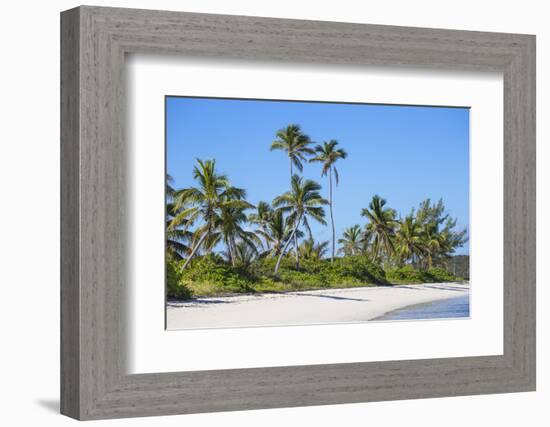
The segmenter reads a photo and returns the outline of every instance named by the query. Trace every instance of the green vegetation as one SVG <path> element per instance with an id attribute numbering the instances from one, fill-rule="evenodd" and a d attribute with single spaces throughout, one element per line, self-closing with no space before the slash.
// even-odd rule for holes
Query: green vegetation
<path id="1" fill-rule="evenodd" d="M 387 271 L 386 276 L 389 281 L 395 284 L 418 283 L 441 282 L 446 282 L 455 281 L 459 279 L 448 272 L 444 269 L 440 268 L 433 268 L 426 270 L 419 270 L 415 269 L 410 264 L 399 268 L 395 268 Z"/>
<path id="2" fill-rule="evenodd" d="M 329 259 L 309 258 L 304 258 L 297 270 L 291 255 L 284 258 L 276 275 L 273 269 L 277 261 L 274 257 L 257 259 L 247 265 L 234 267 L 216 253 L 195 258 L 186 269 L 181 268 L 184 261 L 168 260 L 168 298 L 185 299 L 192 295 L 198 297 L 221 295 L 236 293 L 277 292 L 296 290 L 317 289 L 335 287 L 339 288 L 380 284 L 387 284 L 384 271 L 378 266 L 367 258 L 362 256 L 337 258 L 332 263 Z"/>
<path id="3" fill-rule="evenodd" d="M 255 292 L 276 292 L 333 287 L 344 287 L 451 281 L 457 279 L 450 271 L 448 263 L 456 249 L 467 241 L 466 230 L 456 230 L 457 221 L 447 214 L 442 199 L 435 204 L 428 198 L 404 217 L 388 206 L 385 198 L 375 195 L 360 212 L 366 223 L 349 226 L 336 242 L 333 208 L 333 178 L 337 186 L 340 180 L 335 161 L 347 159 L 347 151 L 337 148 L 338 142 L 333 139 L 311 149 L 312 142 L 298 125 L 292 124 L 277 132 L 270 150 L 283 150 L 289 159 L 290 182 L 287 191 L 274 198 L 272 202 L 260 201 L 256 206 L 247 200 L 247 190 L 232 186 L 228 176 L 218 173 L 215 160 L 198 160 L 192 173 L 196 186 L 180 189 L 173 188 L 171 178 L 167 178 L 167 254 L 167 294 L 169 298 L 184 299 L 193 297 Z M 293 172 L 301 172 L 305 161 L 321 163 L 321 176 L 328 178 L 328 200 L 323 197 L 321 184 Z M 329 208 L 332 237 L 331 242 L 319 242 L 314 239 L 310 227 L 311 220 L 327 226 L 325 206 Z"/>

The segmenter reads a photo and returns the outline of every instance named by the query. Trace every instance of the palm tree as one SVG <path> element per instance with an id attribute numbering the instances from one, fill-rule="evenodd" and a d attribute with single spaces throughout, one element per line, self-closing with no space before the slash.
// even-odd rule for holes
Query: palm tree
<path id="1" fill-rule="evenodd" d="M 252 213 L 248 216 L 248 221 L 253 224 L 257 225 L 259 227 L 256 233 L 263 236 L 265 240 L 265 249 L 269 251 L 269 241 L 268 230 L 269 224 L 272 219 L 274 212 L 270 204 L 264 201 L 260 201 L 257 205 L 256 212 Z"/>
<path id="2" fill-rule="evenodd" d="M 174 179 L 169 175 L 167 175 L 166 180 L 166 249 L 168 256 L 178 260 L 182 260 L 189 251 L 188 243 L 192 237 L 192 233 L 187 230 L 188 224 L 187 218 L 181 217 L 178 210 L 176 210 L 173 202 L 173 198 L 176 191 L 172 185 Z"/>
<path id="3" fill-rule="evenodd" d="M 277 273 L 282 259 L 292 238 L 296 236 L 300 224 L 304 225 L 311 235 L 308 219 L 309 217 L 322 224 L 326 224 L 325 218 L 325 212 L 322 206 L 328 204 L 327 200 L 321 197 L 319 191 L 322 187 L 313 180 L 304 180 L 297 175 L 293 175 L 291 182 L 291 190 L 277 197 L 273 201 L 273 206 L 289 214 L 288 219 L 289 223 L 293 226 L 292 232 L 279 255 L 275 268 L 275 274 Z M 299 255 L 296 249 L 296 268 L 299 268 Z"/>
<path id="4" fill-rule="evenodd" d="M 182 260 L 189 252 L 188 242 L 192 239 L 192 233 L 188 229 L 188 221 L 184 218 L 179 217 L 179 212 L 174 209 L 173 203 L 167 203 L 166 208 L 166 249 L 169 256 L 177 260 Z"/>
<path id="5" fill-rule="evenodd" d="M 331 140 L 315 147 L 316 156 L 310 159 L 310 162 L 320 162 L 322 165 L 321 176 L 328 176 L 329 182 L 329 206 L 332 230 L 332 247 L 331 262 L 334 262 L 335 250 L 335 228 L 333 214 L 333 197 L 332 174 L 334 174 L 336 185 L 339 183 L 339 176 L 338 171 L 335 166 L 336 161 L 339 159 L 345 159 L 347 155 L 346 151 L 342 149 L 336 149 L 338 142 L 335 140 Z"/>
<path id="6" fill-rule="evenodd" d="M 394 209 L 388 208 L 383 208 L 386 204 L 386 200 L 375 194 L 369 204 L 369 208 L 362 209 L 361 215 L 368 218 L 369 222 L 365 230 L 372 233 L 372 242 L 373 254 L 376 259 L 380 260 L 383 252 L 389 260 L 395 249 L 393 241 L 396 223 L 396 213 Z"/>
<path id="7" fill-rule="evenodd" d="M 358 224 L 353 225 L 344 230 L 342 238 L 337 241 L 342 247 L 338 250 L 346 256 L 353 256 L 358 255 L 362 253 L 364 248 L 364 237 L 361 228 Z"/>
<path id="8" fill-rule="evenodd" d="M 185 269 L 204 242 L 208 242 L 207 247 L 211 249 L 219 233 L 224 231 L 223 226 L 227 224 L 228 219 L 227 210 L 234 210 L 253 208 L 253 206 L 245 200 L 246 190 L 231 186 L 228 176 L 216 173 L 215 160 L 209 160 L 203 161 L 198 158 L 193 170 L 193 178 L 198 182 L 198 186 L 182 189 L 176 192 L 174 196 L 176 210 L 181 209 L 179 215 L 186 218 L 191 225 L 198 220 L 202 220 L 202 225 L 195 230 L 191 251 L 181 269 Z"/>
<path id="9" fill-rule="evenodd" d="M 441 248 L 441 237 L 438 232 L 436 223 L 432 222 L 424 226 L 421 234 L 422 244 L 424 248 L 425 258 L 425 268 L 428 269 L 432 268 L 434 258 L 437 254 Z"/>
<path id="10" fill-rule="evenodd" d="M 367 223 L 364 228 L 362 232 L 361 237 L 362 244 L 361 253 L 373 255 L 372 245 L 373 237 L 373 230 L 370 228 L 368 223 Z"/>
<path id="11" fill-rule="evenodd" d="M 290 124 L 285 128 L 278 130 L 276 134 L 277 139 L 274 140 L 271 145 L 270 150 L 284 150 L 289 158 L 289 174 L 291 181 L 293 174 L 293 165 L 301 172 L 303 170 L 303 166 L 302 162 L 306 161 L 307 155 L 314 155 L 314 150 L 308 146 L 312 143 L 309 137 L 301 131 L 300 125 L 295 124 Z"/>
<path id="12" fill-rule="evenodd" d="M 221 223 L 218 232 L 213 234 L 207 245 L 212 248 L 222 239 L 225 244 L 229 255 L 229 259 L 233 267 L 235 267 L 237 259 L 236 249 L 237 245 L 243 246 L 247 246 L 252 253 L 257 254 L 257 245 L 261 245 L 261 241 L 254 232 L 245 230 L 242 225 L 247 223 L 247 218 L 245 211 L 249 207 L 241 207 L 227 206 L 222 208 Z"/>
<path id="13" fill-rule="evenodd" d="M 250 265 L 254 260 L 258 254 L 257 251 L 248 244 L 243 241 L 240 241 L 235 244 L 233 251 L 235 260 L 235 265 L 246 268 L 250 266 Z"/>
<path id="14" fill-rule="evenodd" d="M 412 213 L 411 215 L 406 216 L 400 223 L 396 235 L 396 246 L 395 244 L 396 253 L 401 264 L 405 263 L 407 260 L 411 260 L 414 264 L 421 259 L 425 252 L 425 246 L 421 236 L 422 228 L 419 223 L 415 219 Z"/>
<path id="15" fill-rule="evenodd" d="M 256 230 L 257 234 L 265 239 L 267 248 L 265 255 L 274 256 L 278 256 L 281 252 L 285 244 L 289 239 L 293 229 L 289 223 L 282 210 L 274 210 L 270 216 L 268 222 L 266 223 L 265 230 L 261 229 Z M 299 238 L 303 237 L 303 233 L 298 229 L 295 234 Z"/>
<path id="16" fill-rule="evenodd" d="M 299 253 L 302 258 L 307 259 L 318 260 L 322 259 L 325 255 L 327 251 L 328 241 L 325 241 L 316 243 L 313 238 L 308 238 L 302 242 L 302 243 L 299 247 Z"/>
<path id="17" fill-rule="evenodd" d="M 284 128 L 278 130 L 276 134 L 276 138 L 271 145 L 270 150 L 281 150 L 285 151 L 289 159 L 289 177 L 291 182 L 294 175 L 293 170 L 294 165 L 301 173 L 303 170 L 303 162 L 306 161 L 307 156 L 315 153 L 313 149 L 308 146 L 313 142 L 308 138 L 310 137 L 303 133 L 299 125 L 295 124 L 291 124 Z M 298 239 L 296 234 L 294 234 L 294 248 L 296 253 L 296 257 L 298 257 Z"/>

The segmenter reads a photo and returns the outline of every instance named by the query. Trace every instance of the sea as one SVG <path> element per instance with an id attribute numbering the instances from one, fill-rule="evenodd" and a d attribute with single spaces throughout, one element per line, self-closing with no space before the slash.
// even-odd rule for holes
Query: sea
<path id="1" fill-rule="evenodd" d="M 426 303 L 405 307 L 388 313 L 375 319 L 376 321 L 385 320 L 410 320 L 433 319 L 458 318 L 469 317 L 470 313 L 469 295 L 462 296 Z"/>

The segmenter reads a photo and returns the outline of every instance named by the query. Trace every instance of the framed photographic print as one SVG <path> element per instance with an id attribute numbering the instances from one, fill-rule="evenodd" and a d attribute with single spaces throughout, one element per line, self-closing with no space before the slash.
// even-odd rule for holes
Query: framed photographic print
<path id="1" fill-rule="evenodd" d="M 62 161 L 61 405 L 63 413 L 79 420 L 298 406 L 535 390 L 535 37 L 528 35 L 457 31 L 83 6 L 61 13 Z"/>

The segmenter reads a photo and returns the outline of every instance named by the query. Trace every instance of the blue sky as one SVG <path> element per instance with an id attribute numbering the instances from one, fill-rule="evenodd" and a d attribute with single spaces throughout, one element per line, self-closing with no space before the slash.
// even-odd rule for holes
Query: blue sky
<path id="1" fill-rule="evenodd" d="M 335 138 L 348 153 L 348 158 L 337 163 L 341 184 L 334 190 L 334 211 L 337 239 L 346 227 L 356 224 L 365 225 L 365 220 L 360 214 L 362 208 L 366 207 L 375 193 L 387 199 L 387 205 L 404 215 L 426 198 L 437 200 L 442 197 L 448 212 L 457 219 L 461 228 L 469 226 L 469 108 L 457 108 L 275 101 L 238 100 L 203 98 L 166 97 L 166 112 L 167 172 L 173 177 L 178 188 L 194 185 L 191 173 L 196 159 L 216 159 L 218 171 L 228 175 L 233 185 L 247 189 L 249 201 L 254 204 L 261 200 L 270 201 L 288 189 L 288 157 L 281 151 L 270 152 L 269 148 L 277 130 L 295 122 L 317 143 Z M 319 163 L 304 164 L 304 176 L 318 181 L 323 187 L 322 193 L 328 198 L 328 182 L 326 177 L 321 178 Z M 330 240 L 330 228 L 316 224 L 311 227 L 316 240 Z M 456 253 L 467 254 L 470 250 L 467 244 Z"/>

